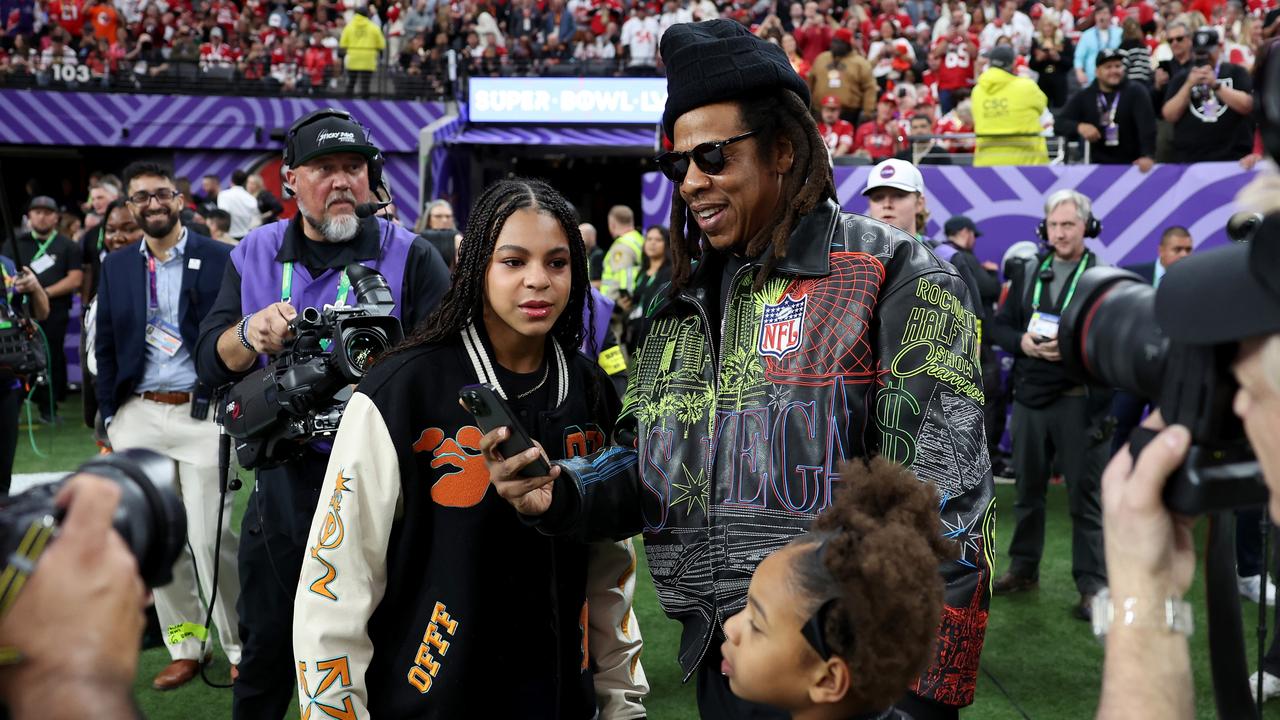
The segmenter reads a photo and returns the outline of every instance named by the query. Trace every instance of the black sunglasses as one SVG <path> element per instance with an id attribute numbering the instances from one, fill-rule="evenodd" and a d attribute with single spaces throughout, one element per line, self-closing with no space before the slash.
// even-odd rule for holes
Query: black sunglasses
<path id="1" fill-rule="evenodd" d="M 756 135 L 758 131 L 752 130 L 724 140 L 699 144 L 691 150 L 682 152 L 673 151 L 660 154 L 656 160 L 663 174 L 674 183 L 682 183 L 687 173 L 691 158 L 701 171 L 707 174 L 720 174 L 725 166 L 724 147 Z"/>

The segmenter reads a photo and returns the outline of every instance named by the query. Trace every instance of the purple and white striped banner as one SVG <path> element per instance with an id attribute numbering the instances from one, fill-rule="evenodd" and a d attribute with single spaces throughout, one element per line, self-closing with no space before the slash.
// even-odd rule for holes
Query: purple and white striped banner
<path id="1" fill-rule="evenodd" d="M 295 120 L 312 111 L 328 107 L 348 111 L 370 130 L 371 140 L 385 152 L 417 153 L 419 131 L 444 114 L 444 104 L 437 102 L 287 98 L 256 98 L 217 96 L 176 96 L 40 91 L 0 90 L 0 115 L 7 118 L 0 126 L 0 143 L 9 144 L 194 149 L 279 150 L 282 142 L 270 138 L 273 131 L 286 130 Z"/>
<path id="2" fill-rule="evenodd" d="M 219 177 L 223 187 L 229 186 L 231 173 L 235 170 L 255 171 L 266 162 L 278 157 L 277 153 L 264 153 L 260 151 L 189 151 L 179 150 L 174 152 L 174 173 L 176 177 L 189 177 L 197 189 L 200 177 L 211 174 Z M 409 153 L 392 153 L 384 156 L 385 161 L 383 173 L 393 195 L 401 221 L 407 226 L 412 227 L 419 215 L 418 201 L 419 173 L 418 155 Z"/>
<path id="3" fill-rule="evenodd" d="M 974 250 L 981 259 L 999 262 L 1006 249 L 1016 241 L 1035 240 L 1035 227 L 1043 217 L 1043 199 L 1058 189 L 1075 189 L 1094 201 L 1093 213 L 1104 225 L 1101 237 L 1086 241 L 1108 264 L 1123 265 L 1152 261 L 1156 256 L 1160 234 L 1167 226 L 1182 225 L 1189 229 L 1197 247 L 1207 247 L 1226 242 L 1225 223 L 1235 209 L 1234 196 L 1254 175 L 1233 163 L 1205 163 L 1193 165 L 1158 165 L 1146 175 L 1133 166 L 1113 165 L 978 168 L 921 166 L 930 218 L 924 235 L 940 238 L 942 226 L 949 217 L 962 214 L 972 218 L 983 234 Z M 642 182 L 642 215 L 646 225 L 669 225 L 672 185 L 660 173 L 646 173 Z M 844 211 L 866 213 L 867 204 L 861 193 L 872 167 L 835 167 L 836 192 Z"/>
<path id="4" fill-rule="evenodd" d="M 383 156 L 385 160 L 383 175 L 392 193 L 397 212 L 403 225 L 412 228 L 421 213 L 418 204 L 420 178 L 418 154 L 395 153 Z"/>
<path id="5" fill-rule="evenodd" d="M 206 175 L 214 175 L 218 177 L 222 187 L 229 187 L 231 174 L 239 168 L 248 172 L 254 170 L 265 161 L 277 155 L 254 150 L 244 151 L 225 150 L 213 151 L 196 151 L 178 150 L 173 152 L 174 158 L 174 177 L 186 177 L 192 181 L 194 187 L 198 190 L 200 178 Z"/>

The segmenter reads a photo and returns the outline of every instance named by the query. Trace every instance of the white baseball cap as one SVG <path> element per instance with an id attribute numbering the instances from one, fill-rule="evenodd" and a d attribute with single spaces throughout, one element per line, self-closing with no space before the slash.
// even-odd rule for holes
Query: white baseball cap
<path id="1" fill-rule="evenodd" d="M 885 187 L 890 187 L 909 192 L 923 194 L 925 189 L 923 178 L 918 168 L 908 161 L 892 158 L 883 161 L 873 167 L 868 176 L 867 183 L 862 194 L 866 195 L 876 188 Z"/>

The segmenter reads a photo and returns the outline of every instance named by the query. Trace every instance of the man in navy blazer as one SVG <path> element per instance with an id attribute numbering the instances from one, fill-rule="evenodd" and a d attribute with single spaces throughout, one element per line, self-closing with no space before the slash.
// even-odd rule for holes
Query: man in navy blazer
<path id="1" fill-rule="evenodd" d="M 191 680 L 208 657 L 203 641 L 208 636 L 199 591 L 210 598 L 216 563 L 219 579 L 213 618 L 234 676 L 241 655 L 235 604 L 240 593 L 237 566 L 238 538 L 230 529 L 217 526 L 220 499 L 226 520 L 231 517 L 232 496 L 219 497 L 219 432 L 209 413 L 210 391 L 198 382 L 193 357 L 200 320 L 209 313 L 218 294 L 231 247 L 189 231 L 178 222 L 183 200 L 168 169 L 152 163 L 134 163 L 124 170 L 128 204 L 144 233 L 142 241 L 109 254 L 102 262 L 96 319 L 97 397 L 112 448 L 149 448 L 172 459 L 186 512 L 189 550 L 175 565 L 173 582 L 154 591 L 156 607 L 172 660 L 152 681 L 157 690 L 173 689 Z M 219 532 L 223 537 L 217 558 L 213 550 Z M 195 569 L 204 587 L 197 589 Z"/>

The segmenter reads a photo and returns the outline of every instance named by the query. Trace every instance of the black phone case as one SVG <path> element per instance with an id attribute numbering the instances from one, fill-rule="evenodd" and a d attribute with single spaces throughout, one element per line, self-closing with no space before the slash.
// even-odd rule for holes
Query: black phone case
<path id="1" fill-rule="evenodd" d="M 511 431 L 509 437 L 497 446 L 503 458 L 510 458 L 536 446 L 525 429 L 515 418 L 509 407 L 491 386 L 487 384 L 465 385 L 459 392 L 459 396 L 468 409 L 474 416 L 481 431 L 486 434 L 500 427 L 508 427 Z M 524 467 L 518 474 L 522 477 L 533 478 L 548 475 L 551 469 L 544 459 L 539 457 Z"/>

